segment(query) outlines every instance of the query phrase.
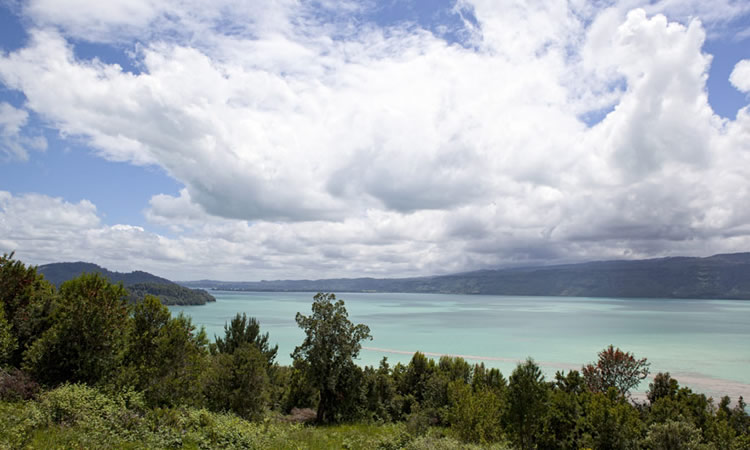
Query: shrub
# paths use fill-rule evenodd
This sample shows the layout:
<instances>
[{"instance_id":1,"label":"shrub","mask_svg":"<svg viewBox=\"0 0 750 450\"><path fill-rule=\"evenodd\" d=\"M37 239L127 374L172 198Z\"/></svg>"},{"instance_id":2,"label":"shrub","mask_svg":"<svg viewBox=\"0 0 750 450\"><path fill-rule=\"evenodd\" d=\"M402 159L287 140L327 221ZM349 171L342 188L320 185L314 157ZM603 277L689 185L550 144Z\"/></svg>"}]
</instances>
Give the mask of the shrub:
<instances>
[{"instance_id":1,"label":"shrub","mask_svg":"<svg viewBox=\"0 0 750 450\"><path fill-rule=\"evenodd\" d=\"M34 398L40 390L39 385L27 373L15 368L7 370L0 369L0 401L5 401L14 402L28 400Z\"/></svg>"}]
</instances>

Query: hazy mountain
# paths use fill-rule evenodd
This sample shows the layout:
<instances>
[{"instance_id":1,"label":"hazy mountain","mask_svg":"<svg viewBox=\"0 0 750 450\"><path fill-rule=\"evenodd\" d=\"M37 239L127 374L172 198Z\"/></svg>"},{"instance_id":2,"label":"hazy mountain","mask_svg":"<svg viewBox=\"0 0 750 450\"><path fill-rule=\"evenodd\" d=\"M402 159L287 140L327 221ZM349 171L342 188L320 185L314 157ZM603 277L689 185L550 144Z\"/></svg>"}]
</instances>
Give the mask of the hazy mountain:
<instances>
[{"instance_id":1,"label":"hazy mountain","mask_svg":"<svg viewBox=\"0 0 750 450\"><path fill-rule=\"evenodd\" d=\"M209 280L182 282L185 286L219 289L256 291L397 292L520 295L663 298L705 298L750 299L750 253L722 254L704 258L680 257L627 261L603 261L575 264L478 271L440 276L392 279L359 278L353 279L285 280L250 282L225 282Z\"/></svg>"},{"instance_id":2,"label":"hazy mountain","mask_svg":"<svg viewBox=\"0 0 750 450\"><path fill-rule=\"evenodd\" d=\"M187 288L168 280L143 271L137 271L126 273L110 271L95 264L83 262L65 262L63 263L55 263L39 266L37 271L43 274L45 278L57 286L84 273L100 273L114 283L122 282L131 295L131 300L141 299L148 294L159 297L164 305L190 305L203 304L207 302L216 301L214 297L204 290Z\"/></svg>"}]
</instances>

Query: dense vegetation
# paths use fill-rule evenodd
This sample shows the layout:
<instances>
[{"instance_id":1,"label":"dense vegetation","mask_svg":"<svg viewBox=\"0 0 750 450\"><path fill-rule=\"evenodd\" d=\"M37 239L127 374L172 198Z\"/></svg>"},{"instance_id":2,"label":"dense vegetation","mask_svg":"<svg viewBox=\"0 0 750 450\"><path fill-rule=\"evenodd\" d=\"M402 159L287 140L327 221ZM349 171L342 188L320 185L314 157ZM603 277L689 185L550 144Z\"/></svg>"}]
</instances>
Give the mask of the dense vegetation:
<instances>
[{"instance_id":1,"label":"dense vegetation","mask_svg":"<svg viewBox=\"0 0 750 450\"><path fill-rule=\"evenodd\" d=\"M510 295L609 297L640 298L691 298L750 299L750 253L716 255L706 258L679 257L631 261L609 261L578 264L480 271L441 276L395 279L359 278L355 279L287 280L251 282L226 282L206 280L184 284L210 288L231 290L319 292L329 291L342 292L403 292Z\"/></svg>"},{"instance_id":2,"label":"dense vegetation","mask_svg":"<svg viewBox=\"0 0 750 450\"><path fill-rule=\"evenodd\" d=\"M354 361L370 329L350 322L343 302L330 293L314 296L311 315L297 314L296 320L306 337L294 351L292 367L275 363L277 349L255 319L239 314L225 326L225 333L213 343L184 316L173 317L157 298L149 295L135 304L128 303L126 290L97 274L85 274L56 288L34 269L5 254L0 264L0 447L73 448L348 448L419 449L462 448L733 449L750 449L750 420L741 397L733 407L727 396L718 402L680 386L668 373L657 374L649 386L647 403L635 403L629 393L648 373L648 361L610 346L602 351L593 363L547 380L531 358L518 365L507 378L496 369L446 356L434 361L417 352L409 363L390 366L385 357L378 367L359 367Z\"/></svg>"},{"instance_id":3,"label":"dense vegetation","mask_svg":"<svg viewBox=\"0 0 750 450\"><path fill-rule=\"evenodd\" d=\"M171 281L143 271L137 271L126 273L110 271L95 264L82 262L70 262L68 263L55 263L43 265L38 268L38 272L44 275L46 279L56 286L60 286L65 282L73 279L85 273L98 273L104 277L112 283L120 282L128 289L130 302L142 300L147 295L158 296L164 305L199 305L215 301L214 297L204 290L200 289L192 289L181 286Z\"/></svg>"}]
</instances>

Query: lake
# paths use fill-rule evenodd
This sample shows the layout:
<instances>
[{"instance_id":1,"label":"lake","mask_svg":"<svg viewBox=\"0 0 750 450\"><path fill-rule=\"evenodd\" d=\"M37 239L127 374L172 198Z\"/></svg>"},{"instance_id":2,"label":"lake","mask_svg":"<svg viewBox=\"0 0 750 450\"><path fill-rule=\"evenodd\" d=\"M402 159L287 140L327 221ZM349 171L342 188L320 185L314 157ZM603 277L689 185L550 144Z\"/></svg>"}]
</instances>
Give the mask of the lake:
<instances>
[{"instance_id":1,"label":"lake","mask_svg":"<svg viewBox=\"0 0 750 450\"><path fill-rule=\"evenodd\" d=\"M431 356L444 354L464 356L467 360L499 368L507 378L519 360L532 356L549 378L558 370L580 369L583 364L595 361L598 352L611 344L651 361L651 374L667 370L682 384L715 397L722 394L750 397L750 301L720 300L632 299L381 293L342 293L337 297L344 300L351 321L370 326L373 341L364 341L359 363L376 366L385 355L391 364L409 361L413 352L419 350ZM271 342L279 346L278 361L283 364L291 363L290 353L305 337L294 321L296 312L310 315L313 293L211 291L218 301L200 306L170 306L172 313L182 312L191 317L196 324L204 326L210 338L224 335L223 325L239 312L258 318L262 332L269 332ZM638 391L645 391L648 383L642 383Z\"/></svg>"}]
</instances>

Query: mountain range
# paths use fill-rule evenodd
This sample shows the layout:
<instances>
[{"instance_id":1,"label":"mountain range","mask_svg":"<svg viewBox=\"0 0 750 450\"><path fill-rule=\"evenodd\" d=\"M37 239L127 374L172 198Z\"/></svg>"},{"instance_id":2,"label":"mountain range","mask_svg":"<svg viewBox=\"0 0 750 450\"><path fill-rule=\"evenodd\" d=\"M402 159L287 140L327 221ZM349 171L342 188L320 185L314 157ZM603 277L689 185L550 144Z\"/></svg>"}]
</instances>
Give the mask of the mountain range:
<instances>
[{"instance_id":1,"label":"mountain range","mask_svg":"<svg viewBox=\"0 0 750 450\"><path fill-rule=\"evenodd\" d=\"M264 291L357 292L384 292L559 296L653 298L750 299L750 253L733 253L703 257L675 257L641 260L600 261L576 264L485 270L446 275L408 278L347 278L308 280L284 280L248 282L231 282L208 280L180 282L183 286L223 290Z\"/></svg>"}]
</instances>

